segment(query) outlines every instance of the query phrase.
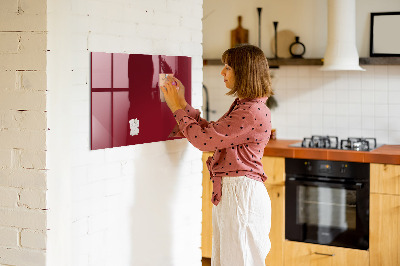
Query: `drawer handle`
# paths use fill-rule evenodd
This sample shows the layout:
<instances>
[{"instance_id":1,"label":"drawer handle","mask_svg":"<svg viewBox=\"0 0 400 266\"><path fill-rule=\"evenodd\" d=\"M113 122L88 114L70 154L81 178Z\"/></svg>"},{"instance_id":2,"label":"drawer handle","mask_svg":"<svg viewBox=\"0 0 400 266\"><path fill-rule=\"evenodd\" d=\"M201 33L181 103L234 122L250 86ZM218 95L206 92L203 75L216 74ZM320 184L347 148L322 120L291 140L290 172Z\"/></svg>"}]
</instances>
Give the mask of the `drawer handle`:
<instances>
[{"instance_id":1,"label":"drawer handle","mask_svg":"<svg viewBox=\"0 0 400 266\"><path fill-rule=\"evenodd\" d=\"M330 254L324 253L314 252L314 254L318 255L331 256L335 256L335 254Z\"/></svg>"}]
</instances>

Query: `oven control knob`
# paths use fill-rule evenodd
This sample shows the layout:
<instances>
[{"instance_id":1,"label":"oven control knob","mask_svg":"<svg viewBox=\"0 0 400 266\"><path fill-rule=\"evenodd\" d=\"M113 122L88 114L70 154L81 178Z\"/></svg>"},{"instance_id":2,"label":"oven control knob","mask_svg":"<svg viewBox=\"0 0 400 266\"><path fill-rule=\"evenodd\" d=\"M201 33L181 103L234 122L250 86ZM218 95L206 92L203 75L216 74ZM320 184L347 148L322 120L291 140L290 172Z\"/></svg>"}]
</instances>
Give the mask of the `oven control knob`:
<instances>
[{"instance_id":1,"label":"oven control knob","mask_svg":"<svg viewBox=\"0 0 400 266\"><path fill-rule=\"evenodd\" d=\"M341 174L344 174L345 173L347 168L347 164L342 164L340 171Z\"/></svg>"},{"instance_id":2,"label":"oven control knob","mask_svg":"<svg viewBox=\"0 0 400 266\"><path fill-rule=\"evenodd\" d=\"M311 171L312 169L311 162L305 162L305 166L307 171Z\"/></svg>"}]
</instances>

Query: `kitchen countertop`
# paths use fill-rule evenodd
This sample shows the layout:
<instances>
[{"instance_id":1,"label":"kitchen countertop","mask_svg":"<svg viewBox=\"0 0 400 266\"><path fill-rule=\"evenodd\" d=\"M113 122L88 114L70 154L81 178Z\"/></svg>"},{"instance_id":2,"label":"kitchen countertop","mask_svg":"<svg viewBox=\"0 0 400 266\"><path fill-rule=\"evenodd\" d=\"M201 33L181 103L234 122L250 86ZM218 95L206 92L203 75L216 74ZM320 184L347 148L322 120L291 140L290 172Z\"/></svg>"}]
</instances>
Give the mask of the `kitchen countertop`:
<instances>
[{"instance_id":1,"label":"kitchen countertop","mask_svg":"<svg viewBox=\"0 0 400 266\"><path fill-rule=\"evenodd\" d=\"M326 160L357 162L374 163L400 164L400 145L383 145L369 152L363 151L342 150L330 149L290 147L289 145L302 141L300 140L270 140L264 151L264 156L271 156L291 158Z\"/></svg>"}]
</instances>

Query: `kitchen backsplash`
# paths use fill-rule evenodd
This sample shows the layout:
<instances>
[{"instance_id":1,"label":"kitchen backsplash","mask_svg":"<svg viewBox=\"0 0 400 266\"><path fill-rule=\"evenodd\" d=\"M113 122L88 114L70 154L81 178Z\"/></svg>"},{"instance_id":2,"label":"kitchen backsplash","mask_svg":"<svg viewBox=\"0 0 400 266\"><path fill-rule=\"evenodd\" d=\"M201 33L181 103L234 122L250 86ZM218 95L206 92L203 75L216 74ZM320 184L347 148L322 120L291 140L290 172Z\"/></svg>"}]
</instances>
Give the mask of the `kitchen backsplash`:
<instances>
[{"instance_id":1,"label":"kitchen backsplash","mask_svg":"<svg viewBox=\"0 0 400 266\"><path fill-rule=\"evenodd\" d=\"M277 137L281 139L300 139L307 136L316 135L335 135L340 138L355 137L376 137L379 144L400 144L400 66L376 65L364 65L365 71L344 71L324 72L319 70L320 66L282 66L278 69L270 69L273 76L273 87L278 105L276 109L272 110L272 127L277 129ZM210 120L217 120L229 107L234 99L224 95L227 91L219 73L223 66L205 66L204 71L204 84L208 88L210 96L210 109L216 112L210 114Z\"/></svg>"}]
</instances>

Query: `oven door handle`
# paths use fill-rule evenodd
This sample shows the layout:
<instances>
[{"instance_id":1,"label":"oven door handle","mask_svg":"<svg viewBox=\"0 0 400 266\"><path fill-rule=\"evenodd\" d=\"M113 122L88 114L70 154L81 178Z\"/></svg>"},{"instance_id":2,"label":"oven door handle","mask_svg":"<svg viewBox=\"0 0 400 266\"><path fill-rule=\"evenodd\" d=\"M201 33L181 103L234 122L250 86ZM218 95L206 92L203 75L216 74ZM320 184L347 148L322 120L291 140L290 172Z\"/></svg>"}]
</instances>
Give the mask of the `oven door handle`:
<instances>
[{"instance_id":1,"label":"oven door handle","mask_svg":"<svg viewBox=\"0 0 400 266\"><path fill-rule=\"evenodd\" d=\"M300 184L316 186L317 185L322 185L329 186L330 184L333 185L337 185L342 186L348 188L355 189L359 189L363 188L363 183L361 182L355 182L357 183L351 182L344 182L326 181L316 180L314 181L306 180L302 178L293 177L289 177L288 176L287 181L292 182L300 183Z\"/></svg>"}]
</instances>

